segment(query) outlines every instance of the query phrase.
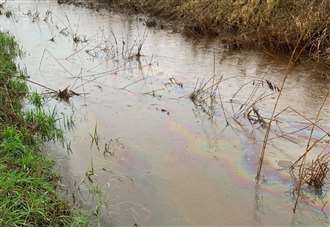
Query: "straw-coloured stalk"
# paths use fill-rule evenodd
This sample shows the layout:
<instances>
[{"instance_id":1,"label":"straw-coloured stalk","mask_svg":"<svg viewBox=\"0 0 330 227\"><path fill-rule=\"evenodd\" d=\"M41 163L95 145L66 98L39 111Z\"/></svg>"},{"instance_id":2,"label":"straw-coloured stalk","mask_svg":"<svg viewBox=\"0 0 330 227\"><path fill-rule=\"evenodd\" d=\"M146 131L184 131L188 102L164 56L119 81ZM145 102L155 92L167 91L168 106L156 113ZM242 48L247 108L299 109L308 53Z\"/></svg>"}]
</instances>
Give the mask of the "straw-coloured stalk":
<instances>
[{"instance_id":1,"label":"straw-coloured stalk","mask_svg":"<svg viewBox=\"0 0 330 227\"><path fill-rule=\"evenodd\" d=\"M317 189L321 189L325 184L327 179L327 175L329 172L330 153L322 154L323 153L319 154L315 160L313 160L311 164L304 168L304 177L303 182Z\"/></svg>"}]
</instances>

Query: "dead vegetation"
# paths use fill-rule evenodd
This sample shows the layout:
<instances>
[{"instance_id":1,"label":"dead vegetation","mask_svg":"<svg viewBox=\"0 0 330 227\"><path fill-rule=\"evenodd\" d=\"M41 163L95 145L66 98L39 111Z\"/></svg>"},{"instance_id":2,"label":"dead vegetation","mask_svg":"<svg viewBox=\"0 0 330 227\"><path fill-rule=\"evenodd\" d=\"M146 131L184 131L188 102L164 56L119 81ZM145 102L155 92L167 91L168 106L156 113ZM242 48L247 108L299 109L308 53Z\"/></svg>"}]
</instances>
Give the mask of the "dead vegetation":
<instances>
[{"instance_id":1,"label":"dead vegetation","mask_svg":"<svg viewBox=\"0 0 330 227\"><path fill-rule=\"evenodd\" d=\"M329 91L328 91L316 115L315 123L313 124L311 129L309 138L307 143L305 152L294 162L290 168L291 173L294 177L295 183L294 191L293 191L296 198L293 210L295 214L298 204L299 200L303 192L303 186L306 184L320 191L326 183L327 176L329 169L329 157L330 153L323 153L325 154L320 153L315 160L313 160L311 164L307 164L307 157L310 151L321 141L326 137L330 137L330 135L327 131L324 136L312 143L312 139L315 128L315 124L319 119L320 115L329 95Z\"/></svg>"},{"instance_id":2,"label":"dead vegetation","mask_svg":"<svg viewBox=\"0 0 330 227\"><path fill-rule=\"evenodd\" d=\"M326 0L306 1L308 0L281 0L277 1L273 0L269 1L264 0L252 1L210 0L191 0L183 1L179 0L167 1L143 0L99 0L93 2L99 2L108 4L111 8L122 11L137 13L143 13L153 16L164 18L167 20L174 21L176 27L180 23L184 33L190 36L203 35L221 35L227 46L235 48L248 47L257 47L279 52L294 53L294 62L298 62L302 55L306 56L317 61L328 61L330 57L328 53L330 45L330 12L330 2ZM155 24L152 19L148 19L147 26L154 26ZM66 2L75 2L71 0Z\"/></svg>"},{"instance_id":3,"label":"dead vegetation","mask_svg":"<svg viewBox=\"0 0 330 227\"><path fill-rule=\"evenodd\" d=\"M68 102L71 97L76 96L80 96L80 94L70 89L69 88L69 87L64 88L66 89L60 90L54 94L58 97L58 98L67 102Z\"/></svg>"},{"instance_id":4,"label":"dead vegetation","mask_svg":"<svg viewBox=\"0 0 330 227\"><path fill-rule=\"evenodd\" d=\"M279 103L288 73L286 73L283 78L280 86L273 82L267 79L253 79L245 83L239 87L231 95L225 99L223 93L225 92L226 82L239 78L235 76L232 77L214 76L205 81L197 81L193 91L189 97L196 107L212 119L217 116L222 115L221 119L225 119L226 123L225 128L229 126L235 131L248 127L253 130L263 128L264 139L260 142L262 146L259 160L256 179L258 184L262 174L262 168L266 155L267 148L270 142L275 139L288 139L301 131L310 129L310 136L308 140L306 149L297 159L292 165L288 172L293 178L294 187L293 194L295 197L295 202L293 210L295 212L299 201L304 193L305 186L320 191L323 187L329 183L327 178L329 174L330 154L326 151L319 153L315 160L309 161L308 154L319 144L326 138L330 138L330 133L319 125L321 113L329 95L329 92L326 94L314 120L309 119L303 114L289 106L279 111L277 107ZM297 118L301 118L310 125L294 131L286 132L281 130L282 126L287 120L285 114L289 112L295 114ZM314 133L316 130L323 135L319 139L314 139ZM272 107L272 112L268 113L262 110L267 106Z\"/></svg>"},{"instance_id":5,"label":"dead vegetation","mask_svg":"<svg viewBox=\"0 0 330 227\"><path fill-rule=\"evenodd\" d=\"M216 113L215 108L218 103L218 97L220 97L220 91L219 86L222 80L222 77L218 77L214 76L212 77L206 81L200 80L202 81L197 81L194 90L190 95L189 97L196 107L198 108L208 115L210 119L212 119Z\"/></svg>"},{"instance_id":6,"label":"dead vegetation","mask_svg":"<svg viewBox=\"0 0 330 227\"><path fill-rule=\"evenodd\" d=\"M293 212L295 213L298 205L299 200L303 199L304 190L304 186L307 186L312 189L317 194L322 193L322 189L327 183L329 170L330 160L330 153L320 153L316 158L316 159L311 161L311 163L306 163L305 157L302 162L298 166L294 166L297 168L292 168L291 171L292 176L294 176L294 183L293 194L295 197L295 203L293 208Z\"/></svg>"},{"instance_id":7,"label":"dead vegetation","mask_svg":"<svg viewBox=\"0 0 330 227\"><path fill-rule=\"evenodd\" d=\"M259 125L263 127L268 126L269 119L260 111L259 104L270 101L274 95L278 93L280 89L276 84L266 79L252 79L242 85L234 92L227 102L231 104L231 113L229 114L225 109L221 92L227 82L240 78L237 76L226 78L222 76L214 76L206 80L197 81L193 91L189 97L196 106L204 112L208 114L210 118L213 118L217 111L221 111L225 117L231 114L233 119L236 121L240 119L247 119L251 125ZM226 121L230 121L227 118Z\"/></svg>"},{"instance_id":8,"label":"dead vegetation","mask_svg":"<svg viewBox=\"0 0 330 227\"><path fill-rule=\"evenodd\" d=\"M50 95L61 100L66 101L64 102L69 102L70 98L74 96L80 96L81 94L82 93L78 93L70 89L70 87L67 87L61 90L62 89L56 90L49 87L39 83L28 79L26 79L26 81L33 84L43 88L46 89L46 92L42 93L45 94Z\"/></svg>"},{"instance_id":9,"label":"dead vegetation","mask_svg":"<svg viewBox=\"0 0 330 227\"><path fill-rule=\"evenodd\" d=\"M326 182L329 171L330 153L321 154L323 153L319 154L315 160L312 160L312 162L304 167L303 166L302 182L306 184L319 190L326 184Z\"/></svg>"}]
</instances>

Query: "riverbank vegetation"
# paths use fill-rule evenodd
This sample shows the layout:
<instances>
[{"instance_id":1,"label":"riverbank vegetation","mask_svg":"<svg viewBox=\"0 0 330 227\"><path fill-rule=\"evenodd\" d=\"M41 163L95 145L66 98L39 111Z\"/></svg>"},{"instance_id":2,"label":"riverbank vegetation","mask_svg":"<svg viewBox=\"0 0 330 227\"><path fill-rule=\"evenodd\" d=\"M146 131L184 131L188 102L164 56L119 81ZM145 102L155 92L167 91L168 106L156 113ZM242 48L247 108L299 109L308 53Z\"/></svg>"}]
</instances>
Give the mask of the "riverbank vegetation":
<instances>
[{"instance_id":1,"label":"riverbank vegetation","mask_svg":"<svg viewBox=\"0 0 330 227\"><path fill-rule=\"evenodd\" d=\"M30 92L25 80L26 76L17 66L15 61L20 53L19 47L12 36L6 33L0 33L0 226L86 226L87 221L83 215L69 207L56 193L56 184L58 180L58 176L53 172L53 162L47 159L42 152L42 145L44 142L53 141L63 138L62 130L58 128L55 112L49 113L43 109L43 98L37 92Z\"/></svg>"},{"instance_id":2,"label":"riverbank vegetation","mask_svg":"<svg viewBox=\"0 0 330 227\"><path fill-rule=\"evenodd\" d=\"M248 47L253 48L261 48L270 51L293 54L292 60L296 62L304 56L315 61L321 61L329 63L330 59L330 1L326 0L241 0L237 1L229 0L165 0L161 1L155 0L98 0L98 2L108 3L113 8L123 11L127 11L135 13L143 13L152 16L164 18L170 21L174 21L179 22L182 26L183 32L191 36L198 35L217 35L223 39L227 46L234 48Z\"/></svg>"}]
</instances>

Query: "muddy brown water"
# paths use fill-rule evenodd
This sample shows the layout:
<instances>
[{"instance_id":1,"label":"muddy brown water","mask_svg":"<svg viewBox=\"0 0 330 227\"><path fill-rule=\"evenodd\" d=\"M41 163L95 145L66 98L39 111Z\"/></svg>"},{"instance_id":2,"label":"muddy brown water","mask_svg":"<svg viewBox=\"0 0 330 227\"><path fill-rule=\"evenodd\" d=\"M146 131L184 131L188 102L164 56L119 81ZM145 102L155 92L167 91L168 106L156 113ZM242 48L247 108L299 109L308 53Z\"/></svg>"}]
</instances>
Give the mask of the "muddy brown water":
<instances>
[{"instance_id":1,"label":"muddy brown water","mask_svg":"<svg viewBox=\"0 0 330 227\"><path fill-rule=\"evenodd\" d=\"M106 226L157 226L161 225L174 226L190 225L205 226L234 225L329 225L328 185L323 191L316 194L310 189L304 189L304 197L300 203L296 215L292 213L294 198L292 194L293 182L288 173L287 167L304 151L310 130L306 129L285 138L272 139L267 150L262 180L259 186L255 184L257 161L265 129L257 125L253 126L241 115L235 122L235 113L248 98L255 85L243 89L233 101L233 94L243 85L252 80L267 80L278 86L286 72L286 63L272 59L259 52L247 51L227 51L217 40L190 40L168 30L145 28L142 17L116 14L64 5L60 6L54 1L42 1L18 0L8 2L5 7L13 11L13 17L0 16L0 28L15 35L25 52L20 64L25 66L31 79L54 89L62 89L68 86L77 92L87 94L71 98L69 104L51 98L47 99L46 105L75 118L75 129L66 131L65 146L49 144L50 155L56 159L58 168L63 178L60 184L61 191L79 207L86 209L91 215L93 222ZM279 109L291 106L309 118L314 118L330 82L326 77L327 71L311 65L302 65L290 71L280 104ZM216 105L212 119L192 103L189 97L198 81L209 79L214 74L225 79L219 86L226 114ZM308 123L290 111L280 119L283 132L289 132L305 127ZM328 99L322 112L319 124L325 129L330 130L330 104ZM263 113L269 116L275 96L270 96L269 100L258 104ZM316 147L315 152L330 152L328 137ZM137 53L138 45L143 42L142 55L139 59L131 56ZM325 136L321 130L315 130L313 140ZM98 137L99 148L91 142L93 137ZM98 219L94 216L98 206L101 211ZM43 90L31 84L32 89ZM269 92L264 86L260 92ZM231 125L226 127L226 119Z\"/></svg>"}]
</instances>

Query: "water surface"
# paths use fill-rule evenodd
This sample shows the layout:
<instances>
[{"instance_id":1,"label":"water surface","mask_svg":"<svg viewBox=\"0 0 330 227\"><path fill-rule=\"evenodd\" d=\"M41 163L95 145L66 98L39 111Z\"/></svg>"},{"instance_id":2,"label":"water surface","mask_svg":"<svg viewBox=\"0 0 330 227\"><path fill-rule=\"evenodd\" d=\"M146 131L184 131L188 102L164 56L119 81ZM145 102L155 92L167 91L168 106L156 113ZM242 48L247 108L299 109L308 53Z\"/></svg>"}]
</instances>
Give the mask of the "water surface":
<instances>
[{"instance_id":1,"label":"water surface","mask_svg":"<svg viewBox=\"0 0 330 227\"><path fill-rule=\"evenodd\" d=\"M319 196L307 191L294 216L292 212L294 200L292 193L292 181L286 168L290 162L295 160L305 149L310 129L302 130L288 138L276 138L275 133L271 133L271 139L267 150L261 185L256 185L255 178L258 158L265 129L257 125L252 126L243 114L234 119L242 103L246 102L255 85L247 86L232 100L233 96L241 86L252 80L267 80L278 87L287 71L286 60L280 61L259 52L249 51L228 51L216 40L191 40L169 30L146 28L141 17L123 15L63 5L59 6L55 1L44 1L16 0L5 5L15 13L12 18L0 17L1 29L14 34L25 52L21 65L25 65L32 80L44 84L53 89L63 89L68 86L77 92L87 94L74 97L67 103L50 98L47 103L51 109L55 105L59 111L75 117L75 129L67 132L66 149L59 145L50 145L51 154L56 157L59 169L63 179L61 186L75 203L93 212L100 201L103 208L100 221L103 226L162 225L196 225L200 226L237 225L329 225L329 205L323 205L329 199L327 186ZM290 106L313 120L330 83L325 77L328 72L311 65L302 65L290 71L278 109ZM212 118L193 104L189 97L196 86L196 81L207 80L214 75L218 79L222 77L223 81L219 87L226 114L217 102ZM287 112L279 121L283 131L289 132L308 126L308 122L291 112ZM92 179L104 194L95 201L88 191L93 190L87 180L80 185L87 172L94 172ZM325 130L330 130L330 103L328 99L322 112L320 124ZM257 104L264 116L270 116L276 93L266 101ZM314 155L320 152L329 152L329 137L316 147ZM99 140L99 149L91 141L96 129ZM142 42L142 55L139 59L133 56ZM324 133L317 129L314 134L314 139L320 138ZM270 92L266 84L258 92ZM40 87L30 85L35 89L43 91ZM109 152L104 152L106 145Z\"/></svg>"}]
</instances>

